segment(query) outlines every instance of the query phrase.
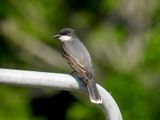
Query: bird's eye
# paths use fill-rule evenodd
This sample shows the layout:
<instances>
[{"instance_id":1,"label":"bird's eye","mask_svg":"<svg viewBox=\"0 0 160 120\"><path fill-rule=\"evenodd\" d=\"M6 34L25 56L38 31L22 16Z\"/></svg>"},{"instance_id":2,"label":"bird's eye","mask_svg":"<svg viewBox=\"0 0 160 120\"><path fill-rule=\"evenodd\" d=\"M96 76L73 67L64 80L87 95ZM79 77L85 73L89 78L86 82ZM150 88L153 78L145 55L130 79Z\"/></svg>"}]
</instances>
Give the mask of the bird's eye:
<instances>
[{"instance_id":1,"label":"bird's eye","mask_svg":"<svg viewBox=\"0 0 160 120\"><path fill-rule=\"evenodd\" d=\"M60 35L67 35L67 32L61 32Z\"/></svg>"}]
</instances>

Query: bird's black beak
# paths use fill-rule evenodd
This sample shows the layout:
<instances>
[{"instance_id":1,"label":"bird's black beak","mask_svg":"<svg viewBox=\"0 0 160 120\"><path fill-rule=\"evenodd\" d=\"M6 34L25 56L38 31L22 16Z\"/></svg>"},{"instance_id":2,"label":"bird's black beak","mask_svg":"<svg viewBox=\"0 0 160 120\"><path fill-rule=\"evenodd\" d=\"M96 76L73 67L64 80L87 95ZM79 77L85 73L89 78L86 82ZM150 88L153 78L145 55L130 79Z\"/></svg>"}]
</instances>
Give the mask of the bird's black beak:
<instances>
[{"instance_id":1,"label":"bird's black beak","mask_svg":"<svg viewBox=\"0 0 160 120\"><path fill-rule=\"evenodd\" d=\"M60 36L61 35L57 34L53 36L55 38L59 38Z\"/></svg>"}]
</instances>

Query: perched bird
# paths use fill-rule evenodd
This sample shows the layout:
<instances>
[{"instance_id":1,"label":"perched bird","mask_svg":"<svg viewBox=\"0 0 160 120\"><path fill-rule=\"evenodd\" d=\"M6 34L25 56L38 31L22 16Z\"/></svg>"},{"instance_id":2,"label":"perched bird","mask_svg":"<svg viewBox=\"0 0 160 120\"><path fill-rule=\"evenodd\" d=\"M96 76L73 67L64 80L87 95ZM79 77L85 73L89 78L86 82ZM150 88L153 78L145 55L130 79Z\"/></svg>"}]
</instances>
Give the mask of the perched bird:
<instances>
[{"instance_id":1,"label":"perched bird","mask_svg":"<svg viewBox=\"0 0 160 120\"><path fill-rule=\"evenodd\" d=\"M102 102L102 100L98 91L94 77L94 71L92 65L92 61L89 53L85 46L82 43L77 36L74 30L70 28L64 28L57 34L54 37L58 39L62 42L62 55L67 59L69 64L76 74L86 83L88 90L90 99L92 103L101 104Z\"/></svg>"}]
</instances>

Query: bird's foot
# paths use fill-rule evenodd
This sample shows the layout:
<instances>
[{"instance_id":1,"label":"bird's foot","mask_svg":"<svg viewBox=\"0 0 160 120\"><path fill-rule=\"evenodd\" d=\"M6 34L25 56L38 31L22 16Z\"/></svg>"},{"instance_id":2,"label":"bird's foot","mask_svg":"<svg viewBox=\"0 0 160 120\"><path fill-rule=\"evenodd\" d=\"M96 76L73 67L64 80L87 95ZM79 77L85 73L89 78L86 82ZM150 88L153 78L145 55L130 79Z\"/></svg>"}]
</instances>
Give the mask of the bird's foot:
<instances>
[{"instance_id":1,"label":"bird's foot","mask_svg":"<svg viewBox=\"0 0 160 120\"><path fill-rule=\"evenodd\" d=\"M80 76L77 72L73 71L69 74L72 75L73 77L80 78Z\"/></svg>"}]
</instances>

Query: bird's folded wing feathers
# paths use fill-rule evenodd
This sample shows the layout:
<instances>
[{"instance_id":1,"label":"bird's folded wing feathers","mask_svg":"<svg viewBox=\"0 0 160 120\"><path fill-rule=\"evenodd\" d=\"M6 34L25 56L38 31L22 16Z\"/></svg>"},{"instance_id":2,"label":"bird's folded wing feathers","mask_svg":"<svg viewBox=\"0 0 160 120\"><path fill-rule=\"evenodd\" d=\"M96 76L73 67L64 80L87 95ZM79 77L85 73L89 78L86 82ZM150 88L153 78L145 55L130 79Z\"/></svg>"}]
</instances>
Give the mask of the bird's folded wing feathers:
<instances>
[{"instance_id":1,"label":"bird's folded wing feathers","mask_svg":"<svg viewBox=\"0 0 160 120\"><path fill-rule=\"evenodd\" d=\"M69 55L63 46L62 48L62 53L64 57L68 60L70 65L72 66L75 71L79 73L83 73L83 74L87 72L87 71L86 67L81 64L79 60L70 54Z\"/></svg>"}]
</instances>

